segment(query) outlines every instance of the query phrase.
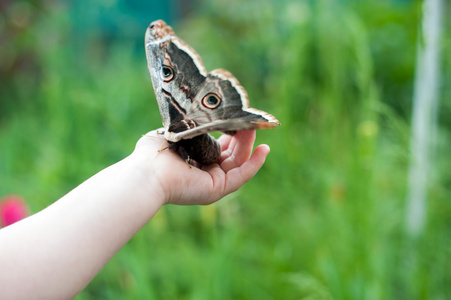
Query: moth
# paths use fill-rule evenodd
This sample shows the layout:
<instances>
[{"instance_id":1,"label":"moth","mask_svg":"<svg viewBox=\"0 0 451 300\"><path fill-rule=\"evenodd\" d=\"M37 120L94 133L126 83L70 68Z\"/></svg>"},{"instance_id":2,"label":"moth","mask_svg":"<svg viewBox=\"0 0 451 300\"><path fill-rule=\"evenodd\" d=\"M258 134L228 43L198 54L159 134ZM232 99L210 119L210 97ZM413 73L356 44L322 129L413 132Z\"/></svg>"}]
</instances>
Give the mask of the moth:
<instances>
[{"instance_id":1,"label":"moth","mask_svg":"<svg viewBox=\"0 0 451 300\"><path fill-rule=\"evenodd\" d=\"M273 116L268 113L250 107L247 93L234 76L228 70L218 69L208 72L196 51L175 35L173 29L161 20L151 22L146 31L145 38L145 47L148 67L163 123L165 139L169 142L169 148L178 152L182 158L188 161L192 159L201 164L210 164L218 161L221 153L221 148L218 142L207 133L217 131L232 135L238 130L270 128L280 125L279 121Z\"/></svg>"}]
</instances>

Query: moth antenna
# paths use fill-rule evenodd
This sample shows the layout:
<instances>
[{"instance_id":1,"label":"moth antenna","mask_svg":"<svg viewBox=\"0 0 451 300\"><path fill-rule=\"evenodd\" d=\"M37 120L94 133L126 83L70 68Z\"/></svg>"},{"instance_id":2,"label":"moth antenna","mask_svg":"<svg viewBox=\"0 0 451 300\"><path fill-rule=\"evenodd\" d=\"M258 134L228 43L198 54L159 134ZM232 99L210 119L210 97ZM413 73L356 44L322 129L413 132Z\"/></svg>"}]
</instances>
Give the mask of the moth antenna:
<instances>
[{"instance_id":1,"label":"moth antenna","mask_svg":"<svg viewBox=\"0 0 451 300\"><path fill-rule=\"evenodd\" d=\"M142 136L142 137L155 138L155 139L166 140L166 139L162 137L158 137L150 135L145 134L143 135Z\"/></svg>"}]
</instances>

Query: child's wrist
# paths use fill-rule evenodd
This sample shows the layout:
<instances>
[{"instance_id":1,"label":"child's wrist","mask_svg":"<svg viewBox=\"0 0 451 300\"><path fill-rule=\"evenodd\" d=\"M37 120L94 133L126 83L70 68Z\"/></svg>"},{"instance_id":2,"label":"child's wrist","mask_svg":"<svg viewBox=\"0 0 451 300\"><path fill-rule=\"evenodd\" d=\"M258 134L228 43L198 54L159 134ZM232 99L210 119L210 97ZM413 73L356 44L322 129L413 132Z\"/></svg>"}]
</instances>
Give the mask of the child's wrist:
<instances>
[{"instance_id":1,"label":"child's wrist","mask_svg":"<svg viewBox=\"0 0 451 300\"><path fill-rule=\"evenodd\" d=\"M138 186L142 187L143 196L145 195L153 201L158 202L160 206L164 205L166 201L166 197L164 187L162 187L160 182L158 179L158 170L156 167L155 161L152 156L152 154L146 153L139 151L135 151L125 159L129 165L133 170L133 176Z\"/></svg>"}]
</instances>

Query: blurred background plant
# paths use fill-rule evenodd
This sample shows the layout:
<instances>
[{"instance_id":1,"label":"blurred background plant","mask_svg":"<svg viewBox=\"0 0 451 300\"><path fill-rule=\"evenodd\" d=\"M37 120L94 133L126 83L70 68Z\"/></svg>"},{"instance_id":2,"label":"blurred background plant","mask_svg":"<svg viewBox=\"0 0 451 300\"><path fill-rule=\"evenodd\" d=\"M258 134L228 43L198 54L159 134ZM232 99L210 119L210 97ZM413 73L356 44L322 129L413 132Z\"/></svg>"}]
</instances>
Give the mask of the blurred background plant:
<instances>
[{"instance_id":1,"label":"blurred background plant","mask_svg":"<svg viewBox=\"0 0 451 300\"><path fill-rule=\"evenodd\" d=\"M426 226L417 238L410 237L405 230L406 195L415 61L422 16L421 1L286 0L242 1L176 1L99 0L95 1L9 0L0 3L0 195L19 194L26 199L32 213L41 210L98 171L128 155L141 135L162 125L146 66L143 43L145 29L152 20L164 19L173 26L177 34L200 53L208 70L225 67L237 77L249 93L252 106L272 112L283 124L275 130L258 132L258 142L270 144L272 151L264 167L245 187L216 204L205 207L165 207L114 258L77 299L446 299L451 297L451 163L449 156L451 138L450 73L451 56L450 19L445 17L443 24L440 99L435 149L431 156L427 196ZM449 15L450 7L448 3L444 9Z\"/></svg>"}]
</instances>

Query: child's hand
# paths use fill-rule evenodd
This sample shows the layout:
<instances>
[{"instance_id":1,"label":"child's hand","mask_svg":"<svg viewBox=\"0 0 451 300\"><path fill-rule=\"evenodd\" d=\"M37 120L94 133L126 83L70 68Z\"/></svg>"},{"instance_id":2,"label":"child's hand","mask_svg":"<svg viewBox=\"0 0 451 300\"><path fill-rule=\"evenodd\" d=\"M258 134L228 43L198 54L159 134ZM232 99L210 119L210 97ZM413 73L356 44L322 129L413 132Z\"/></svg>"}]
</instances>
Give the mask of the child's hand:
<instances>
[{"instance_id":1,"label":"child's hand","mask_svg":"<svg viewBox=\"0 0 451 300\"><path fill-rule=\"evenodd\" d=\"M268 145L259 145L251 156L256 134L254 130L239 131L233 136L223 135L218 139L222 149L221 157L218 163L198 167L191 167L176 153L170 150L165 150L158 152L168 146L167 142L155 130L150 132L139 140L132 156L138 156L144 161L146 173L150 181L157 181L161 189L165 203L189 205L196 204L209 204L240 188L243 184L253 177L262 166L270 150Z\"/></svg>"}]
</instances>

